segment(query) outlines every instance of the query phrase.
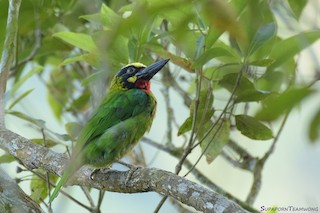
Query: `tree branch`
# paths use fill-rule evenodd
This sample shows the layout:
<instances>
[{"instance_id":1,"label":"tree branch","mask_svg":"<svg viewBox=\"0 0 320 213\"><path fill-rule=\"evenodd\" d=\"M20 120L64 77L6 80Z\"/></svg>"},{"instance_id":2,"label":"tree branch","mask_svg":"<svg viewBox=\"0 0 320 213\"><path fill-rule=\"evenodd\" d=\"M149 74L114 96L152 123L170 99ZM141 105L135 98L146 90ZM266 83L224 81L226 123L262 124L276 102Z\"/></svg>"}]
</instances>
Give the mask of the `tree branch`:
<instances>
[{"instance_id":1,"label":"tree branch","mask_svg":"<svg viewBox=\"0 0 320 213\"><path fill-rule=\"evenodd\" d=\"M136 170L129 181L126 184L126 179L129 171L117 171L109 170L96 173L94 181L89 178L93 170L92 168L84 167L77 172L72 180L67 184L74 184L96 188L115 192L128 193L137 193L154 191L164 195L168 195L181 202L203 212L247 212L237 204L220 195L184 178L169 172L153 168L144 168ZM60 175L62 174L64 165L66 160L66 156L54 152L44 147L34 143L6 129L0 128L0 147L18 159L29 169L42 168L50 172Z\"/></svg>"},{"instance_id":2,"label":"tree branch","mask_svg":"<svg viewBox=\"0 0 320 213\"><path fill-rule=\"evenodd\" d=\"M233 201L240 205L240 206L248 211L253 212L258 212L258 211L244 202L235 197L217 185L208 178L203 174L196 168L191 171L191 172L198 181L208 188ZM150 139L145 137L143 137L142 141L156 148L165 152L178 159L180 159L181 155L183 154L183 150L179 148L177 148L165 146ZM185 162L184 161L184 166L189 170L193 167L193 163L191 163L187 158Z\"/></svg>"},{"instance_id":3,"label":"tree branch","mask_svg":"<svg viewBox=\"0 0 320 213\"><path fill-rule=\"evenodd\" d=\"M88 181L88 185L96 188L100 188L102 183L103 189L110 191L126 193L134 193L155 191L163 195L170 196L177 200L198 210L205 212L247 212L242 209L236 204L220 195L186 179L169 172L153 168L141 168L136 170L127 183L126 182L126 178L129 172L107 170L106 173L100 173L95 176L95 181ZM78 184L83 183L83 179L78 179L73 182Z\"/></svg>"},{"instance_id":4,"label":"tree branch","mask_svg":"<svg viewBox=\"0 0 320 213\"><path fill-rule=\"evenodd\" d=\"M0 212L21 212L40 213L44 212L37 203L34 202L30 197L25 194L13 179L11 179L1 168L0 171L0 190L1 188L0 197Z\"/></svg>"},{"instance_id":5,"label":"tree branch","mask_svg":"<svg viewBox=\"0 0 320 213\"><path fill-rule=\"evenodd\" d=\"M9 3L8 17L7 19L6 34L0 65L0 126L4 126L4 96L6 89L7 80L9 75L10 69L13 63L14 53L15 48L16 44L16 40L18 28L18 22L19 10L21 2L21 0L10 0Z\"/></svg>"}]
</instances>

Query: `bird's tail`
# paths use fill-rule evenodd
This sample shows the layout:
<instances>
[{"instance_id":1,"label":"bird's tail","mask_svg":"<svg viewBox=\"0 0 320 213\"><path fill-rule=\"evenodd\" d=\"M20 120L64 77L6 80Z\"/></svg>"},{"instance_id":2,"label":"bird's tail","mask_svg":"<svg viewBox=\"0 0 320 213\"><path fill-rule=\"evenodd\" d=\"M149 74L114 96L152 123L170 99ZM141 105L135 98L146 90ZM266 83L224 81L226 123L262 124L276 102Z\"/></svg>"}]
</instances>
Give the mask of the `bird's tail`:
<instances>
[{"instance_id":1,"label":"bird's tail","mask_svg":"<svg viewBox=\"0 0 320 213\"><path fill-rule=\"evenodd\" d=\"M66 166L64 170L64 172L57 184L55 188L50 197L49 202L50 203L54 202L53 201L57 196L60 190L60 189L73 175L83 164L82 165L82 161L76 161L71 159L69 163Z\"/></svg>"},{"instance_id":2,"label":"bird's tail","mask_svg":"<svg viewBox=\"0 0 320 213\"><path fill-rule=\"evenodd\" d=\"M65 171L64 173L57 184L53 192L50 197L49 202L50 203L54 202L53 201L57 196L60 189L69 178L69 177Z\"/></svg>"}]
</instances>

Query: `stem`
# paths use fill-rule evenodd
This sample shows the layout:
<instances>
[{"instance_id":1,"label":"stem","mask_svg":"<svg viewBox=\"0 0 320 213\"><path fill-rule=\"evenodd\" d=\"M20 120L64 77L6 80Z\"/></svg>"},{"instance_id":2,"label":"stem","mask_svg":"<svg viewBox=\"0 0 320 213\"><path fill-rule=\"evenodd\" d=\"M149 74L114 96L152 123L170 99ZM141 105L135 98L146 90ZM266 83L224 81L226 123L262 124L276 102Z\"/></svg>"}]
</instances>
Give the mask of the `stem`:
<instances>
[{"instance_id":1,"label":"stem","mask_svg":"<svg viewBox=\"0 0 320 213\"><path fill-rule=\"evenodd\" d=\"M50 184L50 178L49 174L50 175L48 171L45 172L45 173L47 185L48 192L48 196L51 197L51 192L50 194L51 189ZM47 147L46 137L43 127L41 130L43 141L44 147ZM51 213L52 213L52 208L51 203L49 203L48 208L48 212Z\"/></svg>"},{"instance_id":2,"label":"stem","mask_svg":"<svg viewBox=\"0 0 320 213\"><path fill-rule=\"evenodd\" d=\"M199 70L195 73L197 73L197 86L196 95L195 99L193 116L191 133L189 141L187 146L181 158L176 167L176 169L175 173L178 175L182 168L182 166L187 157L191 152L192 151L192 147L196 138L194 137L196 129L196 123L198 111L199 101L200 94L201 88L201 79L202 81L201 74L201 69L199 72Z\"/></svg>"},{"instance_id":3,"label":"stem","mask_svg":"<svg viewBox=\"0 0 320 213\"><path fill-rule=\"evenodd\" d=\"M182 166L185 161L187 157L191 152L192 151L192 147L196 138L197 137L194 137L196 129L197 112L198 112L199 101L201 86L202 74L202 70L196 70L197 76L197 87L195 100L194 107L193 117L192 124L192 128L190 138L187 146L184 151L184 152L175 168L175 174L179 174L182 168ZM164 196L159 203L156 208L154 212L154 213L158 213L161 208L165 202L167 200L168 196Z\"/></svg>"},{"instance_id":4,"label":"stem","mask_svg":"<svg viewBox=\"0 0 320 213\"><path fill-rule=\"evenodd\" d=\"M278 131L271 146L264 156L259 160L258 161L253 172L253 177L254 179L249 193L247 197L246 202L248 205L252 205L256 199L260 191L262 183L262 170L264 167L266 161L274 151L275 147L276 144L283 129L289 115L290 111L288 111L285 115Z\"/></svg>"}]
</instances>

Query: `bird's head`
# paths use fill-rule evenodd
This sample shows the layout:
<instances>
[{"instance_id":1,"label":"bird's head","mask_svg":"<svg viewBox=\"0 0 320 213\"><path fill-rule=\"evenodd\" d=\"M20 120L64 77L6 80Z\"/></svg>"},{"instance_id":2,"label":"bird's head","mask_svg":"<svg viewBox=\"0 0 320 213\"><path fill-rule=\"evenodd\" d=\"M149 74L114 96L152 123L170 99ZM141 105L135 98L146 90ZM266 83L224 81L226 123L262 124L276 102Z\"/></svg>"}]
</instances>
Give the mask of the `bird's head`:
<instances>
[{"instance_id":1,"label":"bird's head","mask_svg":"<svg viewBox=\"0 0 320 213\"><path fill-rule=\"evenodd\" d=\"M127 65L120 69L120 70L114 78L112 83L111 88L125 90L137 88L135 89L141 89L147 92L150 92L150 81L155 74L162 69L169 60L170 59L164 59L166 60L161 60L152 64L149 66L145 66L144 64L138 63L132 63Z\"/></svg>"}]
</instances>

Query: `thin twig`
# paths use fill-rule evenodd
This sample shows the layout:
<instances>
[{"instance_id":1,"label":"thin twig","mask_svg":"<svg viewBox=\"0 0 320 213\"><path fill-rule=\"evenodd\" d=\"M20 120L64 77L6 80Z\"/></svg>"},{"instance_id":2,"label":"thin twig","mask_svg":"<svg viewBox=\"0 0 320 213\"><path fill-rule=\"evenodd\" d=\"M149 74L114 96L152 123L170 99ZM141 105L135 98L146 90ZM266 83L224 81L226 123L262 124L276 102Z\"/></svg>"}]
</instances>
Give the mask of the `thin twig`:
<instances>
[{"instance_id":1,"label":"thin twig","mask_svg":"<svg viewBox=\"0 0 320 213\"><path fill-rule=\"evenodd\" d=\"M168 72L167 77L167 83L171 85L169 86L174 89L183 99L185 105L189 107L192 101L189 95L186 91L182 89L176 81L175 79L170 72Z\"/></svg>"},{"instance_id":2,"label":"thin twig","mask_svg":"<svg viewBox=\"0 0 320 213\"><path fill-rule=\"evenodd\" d=\"M196 69L197 77L196 76L197 80L196 82L197 86L195 101L194 104L194 108L192 124L191 133L187 147L184 150L184 152L175 168L175 174L179 174L182 168L182 166L188 155L191 153L192 147L193 144L195 139L194 136L196 129L196 121L198 112L199 100L201 87L201 83L202 77L201 79L202 74L201 73L202 71L198 69L197 71ZM158 213L161 208L165 202L168 197L169 196L164 196L159 203L154 211L154 213Z\"/></svg>"},{"instance_id":3,"label":"thin twig","mask_svg":"<svg viewBox=\"0 0 320 213\"><path fill-rule=\"evenodd\" d=\"M167 139L166 143L171 144L172 144L172 126L173 116L174 118L173 110L170 103L169 87L166 84L163 89L161 91L165 100L167 115L167 129L166 133L167 137L166 139ZM167 76L169 72L170 71L166 69L165 71L164 69L162 80L163 83L167 82Z\"/></svg>"},{"instance_id":4,"label":"thin twig","mask_svg":"<svg viewBox=\"0 0 320 213\"><path fill-rule=\"evenodd\" d=\"M196 161L193 165L189 170L183 177L185 177L190 173L191 173L193 169L197 166L201 159L207 151L209 147L214 140L216 138L220 131L222 127L224 121L220 122L219 121L219 125L217 129L214 133L210 140L210 141L202 151L200 155Z\"/></svg>"},{"instance_id":5,"label":"thin twig","mask_svg":"<svg viewBox=\"0 0 320 213\"><path fill-rule=\"evenodd\" d=\"M72 201L84 208L88 210L88 211L92 211L92 207L91 209L90 207L85 205L79 201L74 198L63 190L61 188L58 192L62 194ZM46 177L45 177L40 173L36 172L33 170L28 170L33 173L43 180L46 181ZM49 182L52 187L56 187L55 183Z\"/></svg>"},{"instance_id":6,"label":"thin twig","mask_svg":"<svg viewBox=\"0 0 320 213\"><path fill-rule=\"evenodd\" d=\"M51 193L49 192L51 192L50 181L49 172L47 171L45 172L47 185L48 192L48 196L51 197ZM45 133L43 128L41 128L42 137L43 141L44 147L47 147L47 145ZM48 212L51 213L52 213L52 208L51 203L49 203L48 208Z\"/></svg>"},{"instance_id":7,"label":"thin twig","mask_svg":"<svg viewBox=\"0 0 320 213\"><path fill-rule=\"evenodd\" d=\"M253 172L256 166L259 159L255 157L254 157L248 152L240 146L234 141L233 140L229 140L228 144L227 142L227 147L229 148L238 155L240 159L238 160L233 159L235 158L230 157L230 155L225 152L222 152L221 155L223 157L231 164L236 167L252 172Z\"/></svg>"},{"instance_id":8,"label":"thin twig","mask_svg":"<svg viewBox=\"0 0 320 213\"><path fill-rule=\"evenodd\" d=\"M99 196L97 205L96 210L97 208L97 212L100 212L100 210L102 203L105 193L105 191L104 190L100 190L99 192Z\"/></svg>"},{"instance_id":9,"label":"thin twig","mask_svg":"<svg viewBox=\"0 0 320 213\"><path fill-rule=\"evenodd\" d=\"M223 110L215 122L206 133L199 141L199 142L195 144L192 148L193 149L195 148L203 142L204 140L210 133L215 127L222 118L227 111L231 102L232 102L233 98L238 87L239 86L243 71L243 67L238 74L236 81L236 82L233 88L230 96Z\"/></svg>"},{"instance_id":10,"label":"thin twig","mask_svg":"<svg viewBox=\"0 0 320 213\"><path fill-rule=\"evenodd\" d=\"M255 167L253 175L254 179L249 193L247 197L246 202L248 205L252 205L256 199L257 196L260 191L262 182L262 170L266 161L274 151L275 147L276 144L278 140L286 122L290 112L289 110L285 115L277 133L274 139L272 144L269 149L261 159L259 160L258 161Z\"/></svg>"},{"instance_id":11,"label":"thin twig","mask_svg":"<svg viewBox=\"0 0 320 213\"><path fill-rule=\"evenodd\" d=\"M188 144L179 162L176 167L176 174L178 174L181 170L183 163L187 157L191 152L192 151L192 147L196 138L194 136L196 132L196 122L198 114L199 101L201 88L202 74L201 75L202 70L198 70L198 69L196 70L197 76L196 85L197 83L196 90L196 95L194 103L194 108L193 115L191 132Z\"/></svg>"},{"instance_id":12,"label":"thin twig","mask_svg":"<svg viewBox=\"0 0 320 213\"><path fill-rule=\"evenodd\" d=\"M86 189L88 188L84 186L80 186L80 187L84 193L87 199L88 200L91 207L91 208L95 209L93 208L97 208L96 207L92 198L88 189Z\"/></svg>"},{"instance_id":13,"label":"thin twig","mask_svg":"<svg viewBox=\"0 0 320 213\"><path fill-rule=\"evenodd\" d=\"M230 96L222 112L219 116L215 122L206 133L199 141L199 142L194 145L190 151L195 148L199 145L206 139L216 126L216 125L220 124L219 125L217 129L212 138L205 148L205 149L198 158L196 162L192 168L191 169L191 170L195 168L195 167L200 161L200 160L204 155L206 151L210 145L214 140L213 139L215 138L219 131L222 126L222 122L220 122L222 118L225 114L226 113L228 108L232 101L236 91L240 83L241 77L242 77L243 67L238 74L236 81L236 82L233 88ZM191 172L190 170L183 176L185 177Z\"/></svg>"},{"instance_id":14,"label":"thin twig","mask_svg":"<svg viewBox=\"0 0 320 213\"><path fill-rule=\"evenodd\" d=\"M196 168L191 172L197 180L210 189L220 194L237 203L243 207L245 209L251 212L259 212L244 202L240 200L224 190L209 179L201 172ZM178 159L180 158L183 153L183 149L169 147L154 141L151 139L143 137L142 142L143 142L152 146L158 149L159 150L166 152L172 156ZM190 170L193 166L193 162L192 164L187 158L184 164L185 167Z\"/></svg>"}]
</instances>

